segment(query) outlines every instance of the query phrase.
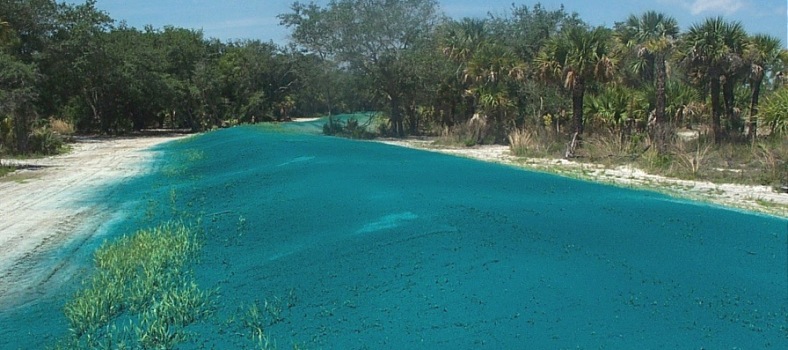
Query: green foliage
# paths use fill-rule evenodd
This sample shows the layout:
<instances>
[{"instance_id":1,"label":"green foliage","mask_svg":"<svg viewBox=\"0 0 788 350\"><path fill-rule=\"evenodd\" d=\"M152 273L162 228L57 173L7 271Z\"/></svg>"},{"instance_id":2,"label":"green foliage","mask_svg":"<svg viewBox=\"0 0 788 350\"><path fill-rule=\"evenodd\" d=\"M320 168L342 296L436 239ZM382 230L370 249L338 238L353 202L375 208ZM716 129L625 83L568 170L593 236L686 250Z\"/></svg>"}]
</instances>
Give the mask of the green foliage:
<instances>
[{"instance_id":1,"label":"green foliage","mask_svg":"<svg viewBox=\"0 0 788 350\"><path fill-rule=\"evenodd\" d=\"M788 134L788 89L781 89L767 97L765 102L761 109L760 115L762 122L762 124L770 128L772 133L776 135L784 135Z\"/></svg>"},{"instance_id":2,"label":"green foliage","mask_svg":"<svg viewBox=\"0 0 788 350\"><path fill-rule=\"evenodd\" d=\"M199 239L191 229L180 223L169 223L154 228L140 231L132 235L122 237L114 242L103 244L95 253L95 271L85 284L65 306L64 311L70 325L70 336L58 344L59 348L81 348L103 346L102 344L115 344L121 339L127 347L148 349L159 348L170 349L185 339L184 327L203 318L212 311L210 294L199 289L187 267L200 248Z\"/></svg>"},{"instance_id":3,"label":"green foliage","mask_svg":"<svg viewBox=\"0 0 788 350\"><path fill-rule=\"evenodd\" d=\"M644 123L650 109L648 101L639 91L614 86L605 88L598 94L590 96L585 103L585 111L587 120L592 120L596 125L607 126L614 130L620 131L630 122L634 123L638 121Z\"/></svg>"},{"instance_id":4,"label":"green foliage","mask_svg":"<svg viewBox=\"0 0 788 350\"><path fill-rule=\"evenodd\" d=\"M12 56L0 51L0 116L4 117L0 129L0 146L4 147L15 153L24 153L29 151L29 134L35 118L33 103L38 95L35 88L38 77L34 66L23 62Z\"/></svg>"},{"instance_id":5,"label":"green foliage","mask_svg":"<svg viewBox=\"0 0 788 350\"><path fill-rule=\"evenodd\" d=\"M327 7L305 6L298 3L294 4L292 13L280 16L284 25L295 28L293 38L298 45L321 56L329 55L366 78L379 100L386 100L393 133L397 136L405 136L403 110L416 95L412 89L418 88L419 75L411 62L419 56L413 52L424 46L438 20L437 3L433 0L408 0L380 1L342 0L329 3Z\"/></svg>"},{"instance_id":6,"label":"green foliage","mask_svg":"<svg viewBox=\"0 0 788 350\"><path fill-rule=\"evenodd\" d=\"M29 151L36 154L45 155L51 155L60 153L64 146L64 140L62 136L54 131L48 126L43 126L33 130L29 137Z\"/></svg>"},{"instance_id":7,"label":"green foliage","mask_svg":"<svg viewBox=\"0 0 788 350\"><path fill-rule=\"evenodd\" d=\"M327 123L323 125L323 135L340 136L355 139L371 139L377 136L374 133L367 130L368 127L373 120L373 117L370 117L365 124L359 124L359 120L353 117L349 118L345 121L330 116Z\"/></svg>"}]
</instances>

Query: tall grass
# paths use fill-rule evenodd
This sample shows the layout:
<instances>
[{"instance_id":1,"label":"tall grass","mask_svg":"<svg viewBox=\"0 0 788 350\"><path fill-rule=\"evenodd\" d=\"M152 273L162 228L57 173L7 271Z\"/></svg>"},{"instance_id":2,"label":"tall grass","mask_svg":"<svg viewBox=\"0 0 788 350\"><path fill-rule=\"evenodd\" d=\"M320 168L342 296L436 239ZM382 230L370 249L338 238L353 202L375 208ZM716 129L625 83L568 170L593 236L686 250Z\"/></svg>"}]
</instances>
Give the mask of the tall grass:
<instances>
[{"instance_id":1,"label":"tall grass","mask_svg":"<svg viewBox=\"0 0 788 350\"><path fill-rule=\"evenodd\" d=\"M541 129L532 130L523 128L514 130L508 134L508 139L511 153L516 156L527 157L547 157L556 156L560 157L560 153L564 145L554 133Z\"/></svg>"},{"instance_id":2,"label":"tall grass","mask_svg":"<svg viewBox=\"0 0 788 350\"><path fill-rule=\"evenodd\" d=\"M487 121L486 117L481 117L475 116L466 122L455 125L451 127L445 126L438 131L438 137L435 143L452 146L461 146L470 147L481 144L490 144L495 142L497 137L495 128Z\"/></svg>"}]
</instances>

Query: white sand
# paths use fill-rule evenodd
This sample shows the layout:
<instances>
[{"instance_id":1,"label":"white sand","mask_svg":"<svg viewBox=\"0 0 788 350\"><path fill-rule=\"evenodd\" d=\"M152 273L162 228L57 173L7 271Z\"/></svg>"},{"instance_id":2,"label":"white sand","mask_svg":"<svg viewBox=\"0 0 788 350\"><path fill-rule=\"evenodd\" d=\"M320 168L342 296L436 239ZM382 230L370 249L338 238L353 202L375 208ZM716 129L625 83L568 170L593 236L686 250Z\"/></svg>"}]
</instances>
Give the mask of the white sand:
<instances>
[{"instance_id":1,"label":"white sand","mask_svg":"<svg viewBox=\"0 0 788 350\"><path fill-rule=\"evenodd\" d=\"M733 184L717 184L709 182L684 180L649 174L639 169L626 166L607 168L601 165L575 162L563 159L523 158L512 155L508 146L490 145L462 148L435 146L431 141L419 140L384 140L383 143L399 146L421 149L510 165L528 169L544 171L577 178L629 187L642 188L654 190L678 197L707 202L729 207L760 212L782 217L788 217L788 194L775 192L771 187Z\"/></svg>"},{"instance_id":2,"label":"white sand","mask_svg":"<svg viewBox=\"0 0 788 350\"><path fill-rule=\"evenodd\" d=\"M96 233L111 214L102 206L101 201L83 201L101 187L115 182L120 183L145 172L154 154L148 148L178 137L147 137L107 139L84 138L73 144L73 150L67 154L47 158L14 162L42 167L35 170L20 170L0 179L0 258L0 306L11 300L13 304L34 298L40 294L45 293L49 284L68 279L71 274L65 270L72 266L70 255L54 257L50 253L71 243L77 246ZM12 161L2 160L6 165Z\"/></svg>"}]
</instances>

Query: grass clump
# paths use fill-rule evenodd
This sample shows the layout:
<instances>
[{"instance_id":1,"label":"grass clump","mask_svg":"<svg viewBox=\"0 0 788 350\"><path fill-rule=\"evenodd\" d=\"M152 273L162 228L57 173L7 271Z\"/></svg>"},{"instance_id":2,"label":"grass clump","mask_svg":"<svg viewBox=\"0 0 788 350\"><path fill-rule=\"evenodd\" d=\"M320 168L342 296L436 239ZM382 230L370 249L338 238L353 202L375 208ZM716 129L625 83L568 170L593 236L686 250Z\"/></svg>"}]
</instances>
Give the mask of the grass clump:
<instances>
[{"instance_id":1,"label":"grass clump","mask_svg":"<svg viewBox=\"0 0 788 350\"><path fill-rule=\"evenodd\" d=\"M191 273L186 267L200 249L200 243L193 231L182 223L167 223L151 229L142 230L109 243L104 243L95 254L95 273L65 306L64 311L70 326L69 337L58 344L55 349L92 348L118 348L169 349L186 339L184 327L201 319L212 311L211 294L202 290L197 286Z\"/></svg>"},{"instance_id":2,"label":"grass clump","mask_svg":"<svg viewBox=\"0 0 788 350\"><path fill-rule=\"evenodd\" d=\"M510 150L513 155L520 157L533 157L537 158L546 157L560 157L561 151L564 146L562 142L557 139L554 134L546 130L537 128L533 130L524 129L516 129L509 133L508 138Z\"/></svg>"}]
</instances>

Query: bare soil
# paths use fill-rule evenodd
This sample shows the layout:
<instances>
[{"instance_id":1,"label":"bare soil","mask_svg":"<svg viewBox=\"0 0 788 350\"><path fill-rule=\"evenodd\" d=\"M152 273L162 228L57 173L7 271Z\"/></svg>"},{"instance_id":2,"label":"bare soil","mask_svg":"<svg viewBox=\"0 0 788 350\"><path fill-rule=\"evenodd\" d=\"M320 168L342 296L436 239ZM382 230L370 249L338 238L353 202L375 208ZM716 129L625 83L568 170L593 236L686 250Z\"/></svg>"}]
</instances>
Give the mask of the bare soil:
<instances>
[{"instance_id":1,"label":"bare soil","mask_svg":"<svg viewBox=\"0 0 788 350\"><path fill-rule=\"evenodd\" d=\"M150 149L154 145L173 140L184 136L156 136L151 137L117 138L80 138L72 145L73 149L67 154L45 158L26 160L3 160L3 164L18 165L22 169L0 178L0 266L0 305L15 304L31 300L46 292L49 283L70 278L69 267L73 266L71 254L59 257L53 255L64 247L78 247L98 232L111 215L110 211L102 205L101 200L87 200L100 187L120 184L149 170L148 165L154 154Z\"/></svg>"}]
</instances>

